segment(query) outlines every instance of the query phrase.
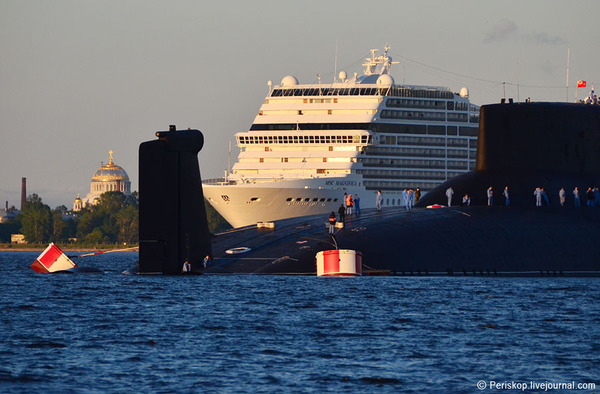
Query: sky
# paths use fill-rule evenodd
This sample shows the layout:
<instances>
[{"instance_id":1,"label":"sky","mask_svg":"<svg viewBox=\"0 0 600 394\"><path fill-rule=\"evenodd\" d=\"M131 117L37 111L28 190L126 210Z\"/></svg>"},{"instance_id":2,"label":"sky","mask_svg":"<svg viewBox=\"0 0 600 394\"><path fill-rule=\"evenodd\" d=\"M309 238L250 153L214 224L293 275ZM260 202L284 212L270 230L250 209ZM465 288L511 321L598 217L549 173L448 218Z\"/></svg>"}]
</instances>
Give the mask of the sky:
<instances>
[{"instance_id":1,"label":"sky","mask_svg":"<svg viewBox=\"0 0 600 394\"><path fill-rule=\"evenodd\" d=\"M469 88L471 102L479 105L498 102L504 96L523 101L571 101L589 94L589 89L575 89L577 79L600 86L600 1L509 0L498 1L399 0L391 1L317 0L191 1L177 0L0 0L0 204L20 207L21 177L27 177L27 194L36 193L52 208L63 204L71 209L75 196L88 194L91 178L100 165L108 162L110 150L114 151L114 162L126 170L132 182L132 190L138 190L138 144L155 139L155 132L176 124L178 129L201 129L206 140L198 158L203 179L223 176L228 164L228 143L233 143L232 162L237 158L234 135L249 129L268 91L267 81L278 84L285 75L294 75L303 83L333 82L334 71L361 72L362 59L388 43L393 60L402 62L392 67L392 74L397 83L448 87L457 93L463 86Z\"/></svg>"}]
</instances>

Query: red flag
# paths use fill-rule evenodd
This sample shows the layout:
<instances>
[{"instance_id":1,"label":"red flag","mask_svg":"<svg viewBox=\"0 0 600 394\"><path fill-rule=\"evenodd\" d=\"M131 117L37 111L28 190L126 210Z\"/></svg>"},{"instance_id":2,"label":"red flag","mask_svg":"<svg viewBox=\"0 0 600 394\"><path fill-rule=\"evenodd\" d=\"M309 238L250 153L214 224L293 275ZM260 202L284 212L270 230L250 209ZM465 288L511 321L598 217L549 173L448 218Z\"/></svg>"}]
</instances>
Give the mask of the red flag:
<instances>
[{"instance_id":1,"label":"red flag","mask_svg":"<svg viewBox=\"0 0 600 394\"><path fill-rule=\"evenodd\" d=\"M584 80L578 80L577 83L577 88L582 88L586 87L586 81Z\"/></svg>"}]
</instances>

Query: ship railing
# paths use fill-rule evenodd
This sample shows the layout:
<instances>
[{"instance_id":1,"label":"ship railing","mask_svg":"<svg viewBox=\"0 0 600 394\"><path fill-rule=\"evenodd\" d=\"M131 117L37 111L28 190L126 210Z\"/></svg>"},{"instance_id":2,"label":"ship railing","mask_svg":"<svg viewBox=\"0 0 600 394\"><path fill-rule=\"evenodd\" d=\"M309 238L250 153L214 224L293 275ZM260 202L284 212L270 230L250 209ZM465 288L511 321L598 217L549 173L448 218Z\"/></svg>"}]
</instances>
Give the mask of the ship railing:
<instances>
[{"instance_id":1,"label":"ship railing","mask_svg":"<svg viewBox=\"0 0 600 394\"><path fill-rule=\"evenodd\" d=\"M235 181L227 180L226 178L222 177L220 178L214 178L204 179L202 180L202 184L211 185L232 185L237 183Z\"/></svg>"}]
</instances>

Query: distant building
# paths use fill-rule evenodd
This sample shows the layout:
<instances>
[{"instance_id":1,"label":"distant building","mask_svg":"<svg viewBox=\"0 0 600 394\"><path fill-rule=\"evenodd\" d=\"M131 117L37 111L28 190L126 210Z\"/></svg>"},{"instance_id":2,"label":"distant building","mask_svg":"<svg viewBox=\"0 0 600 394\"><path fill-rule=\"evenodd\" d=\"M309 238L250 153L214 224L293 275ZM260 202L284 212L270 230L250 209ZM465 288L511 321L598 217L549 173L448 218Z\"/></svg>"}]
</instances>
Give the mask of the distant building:
<instances>
[{"instance_id":1,"label":"distant building","mask_svg":"<svg viewBox=\"0 0 600 394\"><path fill-rule=\"evenodd\" d=\"M101 163L101 167L96 171L92 178L90 186L90 191L84 199L80 199L79 193L73 204L73 211L77 212L84 208L97 204L100 200L100 197L103 193L111 191L119 191L127 195L131 195L131 183L128 175L124 169L113 162L113 151L109 151L109 162L106 166Z\"/></svg>"},{"instance_id":2,"label":"distant building","mask_svg":"<svg viewBox=\"0 0 600 394\"><path fill-rule=\"evenodd\" d=\"M25 236L22 234L11 234L11 243L22 244L26 244Z\"/></svg>"},{"instance_id":3,"label":"distant building","mask_svg":"<svg viewBox=\"0 0 600 394\"><path fill-rule=\"evenodd\" d=\"M5 209L0 209L0 223L6 222L6 221L14 219L22 212L13 208L11 209L7 208Z\"/></svg>"}]
</instances>

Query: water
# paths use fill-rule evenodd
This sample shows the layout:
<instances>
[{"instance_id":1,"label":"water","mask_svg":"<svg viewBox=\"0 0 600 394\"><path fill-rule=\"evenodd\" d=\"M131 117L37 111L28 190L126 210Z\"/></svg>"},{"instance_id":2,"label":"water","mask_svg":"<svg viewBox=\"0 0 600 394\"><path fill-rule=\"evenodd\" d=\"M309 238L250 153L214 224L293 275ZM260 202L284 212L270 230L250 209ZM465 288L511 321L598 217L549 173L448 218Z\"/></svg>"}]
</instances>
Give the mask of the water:
<instances>
[{"instance_id":1,"label":"water","mask_svg":"<svg viewBox=\"0 0 600 394\"><path fill-rule=\"evenodd\" d=\"M600 279L564 278L392 277L333 278L273 276L196 276L178 277L121 275L137 260L137 253L118 253L89 257L79 264L104 269L104 274L36 274L28 267L39 252L0 252L0 391L13 393L52 392L366 392L477 392L476 382L593 382L600 388L600 294Z\"/></svg>"}]
</instances>

